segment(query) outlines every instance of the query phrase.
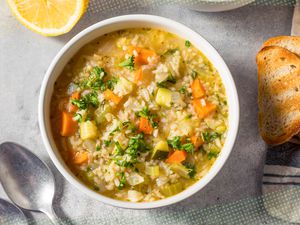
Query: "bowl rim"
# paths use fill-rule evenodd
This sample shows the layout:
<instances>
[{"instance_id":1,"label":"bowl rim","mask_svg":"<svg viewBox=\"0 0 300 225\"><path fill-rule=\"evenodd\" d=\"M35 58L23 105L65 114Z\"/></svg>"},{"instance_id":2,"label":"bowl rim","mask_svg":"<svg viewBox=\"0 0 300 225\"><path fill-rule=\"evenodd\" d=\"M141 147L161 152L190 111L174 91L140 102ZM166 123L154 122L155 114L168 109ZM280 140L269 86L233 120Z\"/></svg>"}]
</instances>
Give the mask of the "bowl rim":
<instances>
[{"instance_id":1,"label":"bowl rim","mask_svg":"<svg viewBox=\"0 0 300 225\"><path fill-rule=\"evenodd\" d=\"M207 185L216 175L221 169L230 155L237 136L239 124L239 103L238 96L235 84L231 74L223 59L210 43L203 38L202 36L186 26L180 23L164 17L144 14L133 14L114 17L96 23L88 27L76 35L62 47L52 61L48 69L42 82L39 98L38 107L38 119L40 131L44 145L52 161L61 174L73 185L82 192L94 199L110 205L123 208L140 209L150 209L170 205L183 200L193 195ZM70 170L66 169L66 165L58 159L53 149L56 145L51 145L49 135L51 128L47 131L45 113L45 107L50 107L45 105L45 100L48 89L50 88L48 84L50 79L54 75L53 71L60 62L66 52L82 39L87 36L106 26L114 26L117 24L128 23L130 22L137 22L148 23L143 27L153 27L153 24L160 24L162 29L174 33L171 28L179 31L175 34L182 38L184 34L188 33L194 39L198 41L209 50L209 55L215 58L219 62L217 67L215 62L211 62L216 67L222 68L223 73L219 72L225 87L227 99L229 100L228 92L230 95L228 121L229 126L228 130L228 134L221 152L207 174L194 184L183 191L173 196L164 199L151 202L131 202L123 201L104 196L99 193L94 192L75 177ZM208 53L197 47L210 61L213 59L207 57ZM226 85L223 79L226 79ZM85 45L84 43L79 49Z\"/></svg>"}]
</instances>

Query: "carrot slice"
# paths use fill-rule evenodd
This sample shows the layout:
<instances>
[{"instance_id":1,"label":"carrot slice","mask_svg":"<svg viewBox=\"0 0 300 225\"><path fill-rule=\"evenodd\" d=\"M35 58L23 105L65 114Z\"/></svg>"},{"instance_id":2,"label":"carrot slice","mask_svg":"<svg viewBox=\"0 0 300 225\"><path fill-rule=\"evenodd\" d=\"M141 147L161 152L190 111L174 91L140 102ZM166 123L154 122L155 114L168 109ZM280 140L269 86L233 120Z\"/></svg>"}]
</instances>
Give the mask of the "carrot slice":
<instances>
[{"instance_id":1,"label":"carrot slice","mask_svg":"<svg viewBox=\"0 0 300 225\"><path fill-rule=\"evenodd\" d=\"M143 117L140 118L139 127L139 131L140 131L146 134L152 134L153 130L153 129L150 122L147 118Z\"/></svg>"},{"instance_id":2,"label":"carrot slice","mask_svg":"<svg viewBox=\"0 0 300 225\"><path fill-rule=\"evenodd\" d=\"M195 135L191 137L191 142L194 146L196 151L197 150L198 150L199 147L204 143L201 137L199 137Z\"/></svg>"},{"instance_id":3,"label":"carrot slice","mask_svg":"<svg viewBox=\"0 0 300 225\"><path fill-rule=\"evenodd\" d=\"M76 92L72 93L70 100L71 101L77 99L77 101L80 97L80 92ZM70 110L70 112L74 112L78 110L78 107L76 105L70 104L69 112Z\"/></svg>"},{"instance_id":4,"label":"carrot slice","mask_svg":"<svg viewBox=\"0 0 300 225\"><path fill-rule=\"evenodd\" d=\"M116 104L118 104L121 100L122 98L115 94L111 90L107 89L107 90L103 92L105 99L109 100L115 103Z\"/></svg>"},{"instance_id":5,"label":"carrot slice","mask_svg":"<svg viewBox=\"0 0 300 225\"><path fill-rule=\"evenodd\" d=\"M62 114L62 118L61 135L64 136L70 136L74 135L77 129L77 122L73 120L73 115L67 112L63 111Z\"/></svg>"},{"instance_id":6,"label":"carrot slice","mask_svg":"<svg viewBox=\"0 0 300 225\"><path fill-rule=\"evenodd\" d=\"M137 54L136 56L135 54L134 62L137 64L141 65L145 65L149 63L148 60L149 56L150 57L156 56L156 52L151 50L137 47L131 47L130 50L131 54L134 54L134 50Z\"/></svg>"},{"instance_id":7,"label":"carrot slice","mask_svg":"<svg viewBox=\"0 0 300 225\"><path fill-rule=\"evenodd\" d=\"M143 71L141 67L135 74L134 81L134 83L138 84L141 80L142 82L143 76Z\"/></svg>"},{"instance_id":8,"label":"carrot slice","mask_svg":"<svg viewBox=\"0 0 300 225\"><path fill-rule=\"evenodd\" d=\"M204 118L209 115L216 111L216 105L210 103L204 99L194 99L193 102L194 110L195 110L197 114L200 119Z\"/></svg>"},{"instance_id":9,"label":"carrot slice","mask_svg":"<svg viewBox=\"0 0 300 225\"><path fill-rule=\"evenodd\" d=\"M88 160L88 152L76 152L73 158L73 162L78 165L80 165L87 162Z\"/></svg>"},{"instance_id":10,"label":"carrot slice","mask_svg":"<svg viewBox=\"0 0 300 225\"><path fill-rule=\"evenodd\" d=\"M179 163L183 162L186 158L187 156L187 152L178 150L175 150L168 158L166 161L166 162L171 164L172 163Z\"/></svg>"},{"instance_id":11,"label":"carrot slice","mask_svg":"<svg viewBox=\"0 0 300 225\"><path fill-rule=\"evenodd\" d=\"M191 85L192 93L193 97L196 98L201 98L205 96L205 90L202 84L201 83L200 79L195 79Z\"/></svg>"}]
</instances>

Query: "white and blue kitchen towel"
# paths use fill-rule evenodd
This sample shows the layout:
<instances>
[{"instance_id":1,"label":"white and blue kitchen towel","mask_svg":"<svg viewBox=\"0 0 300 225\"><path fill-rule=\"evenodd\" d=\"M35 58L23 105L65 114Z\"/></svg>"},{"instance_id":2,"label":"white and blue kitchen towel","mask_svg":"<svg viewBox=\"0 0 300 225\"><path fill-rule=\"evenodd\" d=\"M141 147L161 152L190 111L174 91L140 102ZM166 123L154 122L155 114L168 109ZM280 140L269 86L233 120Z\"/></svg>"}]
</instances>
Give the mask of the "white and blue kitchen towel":
<instances>
[{"instance_id":1,"label":"white and blue kitchen towel","mask_svg":"<svg viewBox=\"0 0 300 225\"><path fill-rule=\"evenodd\" d=\"M296 205L291 203L295 201L290 201L287 198L299 199L300 195L300 145L293 143L287 143L279 146L269 147L267 152L266 159L266 163L264 167L264 171L262 183L262 190L264 196L272 196L272 198L264 197L264 205L269 214L275 217L289 222L296 223L300 223L300 202L296 202ZM283 190L289 189L290 188L295 190L293 195L288 196L284 195L269 195L275 192L279 192Z\"/></svg>"}]
</instances>

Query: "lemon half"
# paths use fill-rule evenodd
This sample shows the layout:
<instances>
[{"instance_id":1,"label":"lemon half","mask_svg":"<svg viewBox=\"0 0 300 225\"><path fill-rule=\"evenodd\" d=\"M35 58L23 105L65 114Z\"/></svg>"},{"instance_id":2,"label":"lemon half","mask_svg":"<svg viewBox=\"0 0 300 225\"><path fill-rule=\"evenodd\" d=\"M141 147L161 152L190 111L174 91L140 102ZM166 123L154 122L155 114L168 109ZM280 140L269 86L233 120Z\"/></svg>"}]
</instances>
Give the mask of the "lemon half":
<instances>
[{"instance_id":1,"label":"lemon half","mask_svg":"<svg viewBox=\"0 0 300 225\"><path fill-rule=\"evenodd\" d=\"M16 18L24 25L28 28L40 34L47 36L55 36L60 35L66 33L70 31L84 13L88 5L88 0L7 0L8 4Z\"/></svg>"}]
</instances>

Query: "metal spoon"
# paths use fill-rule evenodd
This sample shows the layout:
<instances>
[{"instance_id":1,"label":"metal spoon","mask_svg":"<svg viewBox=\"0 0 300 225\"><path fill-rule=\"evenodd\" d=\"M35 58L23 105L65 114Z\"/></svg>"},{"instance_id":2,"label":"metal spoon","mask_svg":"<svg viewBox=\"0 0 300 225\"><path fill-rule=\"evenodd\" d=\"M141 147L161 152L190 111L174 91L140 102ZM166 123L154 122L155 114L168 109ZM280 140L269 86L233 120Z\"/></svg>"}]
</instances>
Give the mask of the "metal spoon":
<instances>
[{"instance_id":1,"label":"metal spoon","mask_svg":"<svg viewBox=\"0 0 300 225\"><path fill-rule=\"evenodd\" d=\"M0 225L9 224L28 225L27 220L23 212L17 207L11 203L3 199L0 199Z\"/></svg>"},{"instance_id":2,"label":"metal spoon","mask_svg":"<svg viewBox=\"0 0 300 225\"><path fill-rule=\"evenodd\" d=\"M19 207L27 210L43 212L49 217L53 224L61 224L53 209L53 200L55 192L55 182L53 174L47 165L35 155L25 148L17 144L9 142L0 144L0 181L9 198Z\"/></svg>"}]
</instances>

